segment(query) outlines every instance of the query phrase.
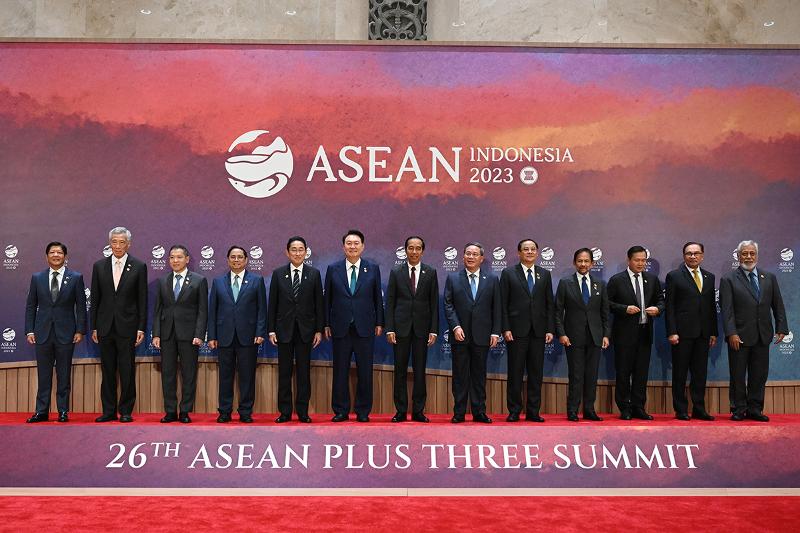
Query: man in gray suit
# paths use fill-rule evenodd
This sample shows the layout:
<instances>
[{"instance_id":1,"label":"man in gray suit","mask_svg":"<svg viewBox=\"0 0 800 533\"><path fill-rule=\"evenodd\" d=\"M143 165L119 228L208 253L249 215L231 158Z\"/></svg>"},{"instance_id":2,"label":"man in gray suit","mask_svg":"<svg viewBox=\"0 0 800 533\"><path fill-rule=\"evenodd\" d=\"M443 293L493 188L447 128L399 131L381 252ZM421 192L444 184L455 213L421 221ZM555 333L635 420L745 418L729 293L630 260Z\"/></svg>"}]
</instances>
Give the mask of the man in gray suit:
<instances>
[{"instance_id":1,"label":"man in gray suit","mask_svg":"<svg viewBox=\"0 0 800 533\"><path fill-rule=\"evenodd\" d=\"M194 408L199 347L205 338L208 304L208 287L206 278L187 269L190 258L187 248L182 245L173 245L169 252L169 261L172 272L159 280L153 316L152 339L153 345L161 350L162 364L162 389L164 397L165 416L161 420L162 424L179 420L182 424L191 422L189 414ZM177 368L179 359L181 368L182 390L179 417L176 391L177 381Z\"/></svg>"},{"instance_id":2,"label":"man in gray suit","mask_svg":"<svg viewBox=\"0 0 800 533\"><path fill-rule=\"evenodd\" d=\"M770 419L763 413L765 387L768 375L769 359L769 344L773 339L778 344L789 330L783 301L775 275L756 268L758 257L758 244L750 239L739 243L737 250L740 267L723 276L720 285L720 305L723 318L723 329L728 343L732 420L740 421L746 418L766 423Z\"/></svg>"}]
</instances>

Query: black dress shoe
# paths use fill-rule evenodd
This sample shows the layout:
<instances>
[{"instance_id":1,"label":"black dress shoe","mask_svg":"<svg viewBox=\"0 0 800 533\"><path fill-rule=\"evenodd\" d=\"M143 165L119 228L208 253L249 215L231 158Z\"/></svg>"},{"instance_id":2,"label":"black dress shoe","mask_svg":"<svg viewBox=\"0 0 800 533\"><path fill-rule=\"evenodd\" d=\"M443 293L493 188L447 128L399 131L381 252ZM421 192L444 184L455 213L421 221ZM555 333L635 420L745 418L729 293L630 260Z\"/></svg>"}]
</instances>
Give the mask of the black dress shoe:
<instances>
[{"instance_id":1,"label":"black dress shoe","mask_svg":"<svg viewBox=\"0 0 800 533\"><path fill-rule=\"evenodd\" d=\"M182 423L186 424L187 423L191 423L191 420L189 416L189 413L180 413L179 418L179 422Z\"/></svg>"},{"instance_id":2,"label":"black dress shoe","mask_svg":"<svg viewBox=\"0 0 800 533\"><path fill-rule=\"evenodd\" d=\"M528 413L527 415L526 413L526 421L531 422L544 423L545 419L540 416L540 415L532 413Z\"/></svg>"},{"instance_id":3,"label":"black dress shoe","mask_svg":"<svg viewBox=\"0 0 800 533\"><path fill-rule=\"evenodd\" d=\"M130 415L121 415L119 420L120 420L121 423L129 423L133 422L133 417Z\"/></svg>"},{"instance_id":4,"label":"black dress shoe","mask_svg":"<svg viewBox=\"0 0 800 533\"><path fill-rule=\"evenodd\" d=\"M300 422L305 423L311 423L312 421L312 419L307 415L298 415L298 418Z\"/></svg>"},{"instance_id":5,"label":"black dress shoe","mask_svg":"<svg viewBox=\"0 0 800 533\"><path fill-rule=\"evenodd\" d=\"M429 423L430 421L428 417L423 413L419 412L421 413L416 413L412 414L412 420L418 422L425 423Z\"/></svg>"},{"instance_id":6,"label":"black dress shoe","mask_svg":"<svg viewBox=\"0 0 800 533\"><path fill-rule=\"evenodd\" d=\"M746 418L745 417L744 413L736 412L735 412L731 415L730 420L735 421L742 421Z\"/></svg>"},{"instance_id":7,"label":"black dress shoe","mask_svg":"<svg viewBox=\"0 0 800 533\"><path fill-rule=\"evenodd\" d=\"M464 415L453 415L453 417L451 419L451 423L461 423L465 422L465 418Z\"/></svg>"},{"instance_id":8,"label":"black dress shoe","mask_svg":"<svg viewBox=\"0 0 800 533\"><path fill-rule=\"evenodd\" d=\"M769 417L759 412L749 412L746 414L746 418L756 421L763 422L769 422Z\"/></svg>"},{"instance_id":9,"label":"black dress shoe","mask_svg":"<svg viewBox=\"0 0 800 533\"><path fill-rule=\"evenodd\" d=\"M485 413L478 413L480 414L473 415L472 420L475 422L483 423L488 424L492 423L492 419L488 417Z\"/></svg>"},{"instance_id":10,"label":"black dress shoe","mask_svg":"<svg viewBox=\"0 0 800 533\"><path fill-rule=\"evenodd\" d=\"M178 420L178 417L176 413L168 413L163 417L161 418L160 422L163 423L169 423L174 422Z\"/></svg>"},{"instance_id":11,"label":"black dress shoe","mask_svg":"<svg viewBox=\"0 0 800 533\"><path fill-rule=\"evenodd\" d=\"M625 420L631 420L632 418L631 412L627 410L623 410L620 414L620 419Z\"/></svg>"},{"instance_id":12,"label":"black dress shoe","mask_svg":"<svg viewBox=\"0 0 800 533\"><path fill-rule=\"evenodd\" d=\"M692 416L693 419L697 419L707 421L712 421L716 418L705 411L693 411Z\"/></svg>"},{"instance_id":13,"label":"black dress shoe","mask_svg":"<svg viewBox=\"0 0 800 533\"><path fill-rule=\"evenodd\" d=\"M254 421L251 415L241 415L240 413L239 421L243 423L253 423Z\"/></svg>"},{"instance_id":14,"label":"black dress shoe","mask_svg":"<svg viewBox=\"0 0 800 533\"><path fill-rule=\"evenodd\" d=\"M369 416L367 415L357 415L357 419L356 417L357 422L363 423L367 423L370 422Z\"/></svg>"},{"instance_id":15,"label":"black dress shoe","mask_svg":"<svg viewBox=\"0 0 800 533\"><path fill-rule=\"evenodd\" d=\"M340 422L347 421L350 417L346 414L338 413L340 414L335 414L331 420L333 421L331 422Z\"/></svg>"},{"instance_id":16,"label":"black dress shoe","mask_svg":"<svg viewBox=\"0 0 800 533\"><path fill-rule=\"evenodd\" d=\"M117 416L113 414L108 414L110 415L103 414L95 419L95 422L100 423L108 422L117 420Z\"/></svg>"},{"instance_id":17,"label":"black dress shoe","mask_svg":"<svg viewBox=\"0 0 800 533\"><path fill-rule=\"evenodd\" d=\"M227 413L220 413L218 417L216 421L218 422L216 423L227 423L231 421L231 415Z\"/></svg>"},{"instance_id":18,"label":"black dress shoe","mask_svg":"<svg viewBox=\"0 0 800 533\"><path fill-rule=\"evenodd\" d=\"M506 419L506 422L517 422L521 419L519 413L509 413Z\"/></svg>"},{"instance_id":19,"label":"black dress shoe","mask_svg":"<svg viewBox=\"0 0 800 533\"><path fill-rule=\"evenodd\" d=\"M292 418L288 415L282 414L274 420L277 423L285 423L290 421L291 419Z\"/></svg>"},{"instance_id":20,"label":"black dress shoe","mask_svg":"<svg viewBox=\"0 0 800 533\"><path fill-rule=\"evenodd\" d=\"M584 420L596 421L599 422L603 420L603 419L596 414L596 412L592 411L590 412L584 412L583 417Z\"/></svg>"},{"instance_id":21,"label":"black dress shoe","mask_svg":"<svg viewBox=\"0 0 800 533\"><path fill-rule=\"evenodd\" d=\"M44 422L48 421L48 414L46 413L35 413L25 421L27 422L25 423L33 423Z\"/></svg>"},{"instance_id":22,"label":"black dress shoe","mask_svg":"<svg viewBox=\"0 0 800 533\"><path fill-rule=\"evenodd\" d=\"M685 421L689 421L690 419L689 415L686 413L676 413L675 418L679 420Z\"/></svg>"},{"instance_id":23,"label":"black dress shoe","mask_svg":"<svg viewBox=\"0 0 800 533\"><path fill-rule=\"evenodd\" d=\"M653 417L647 413L644 409L633 409L631 413L632 418L640 419L641 420L653 420Z\"/></svg>"},{"instance_id":24,"label":"black dress shoe","mask_svg":"<svg viewBox=\"0 0 800 533\"><path fill-rule=\"evenodd\" d=\"M59 413L58 422L63 423L64 423L68 422L68 415L67 411L63 411Z\"/></svg>"},{"instance_id":25,"label":"black dress shoe","mask_svg":"<svg viewBox=\"0 0 800 533\"><path fill-rule=\"evenodd\" d=\"M579 420L577 413L571 412L567 414L567 419L570 421L574 422L578 422Z\"/></svg>"},{"instance_id":26,"label":"black dress shoe","mask_svg":"<svg viewBox=\"0 0 800 533\"><path fill-rule=\"evenodd\" d=\"M391 421L395 423L404 422L408 419L406 413L397 412L392 418Z\"/></svg>"}]
</instances>

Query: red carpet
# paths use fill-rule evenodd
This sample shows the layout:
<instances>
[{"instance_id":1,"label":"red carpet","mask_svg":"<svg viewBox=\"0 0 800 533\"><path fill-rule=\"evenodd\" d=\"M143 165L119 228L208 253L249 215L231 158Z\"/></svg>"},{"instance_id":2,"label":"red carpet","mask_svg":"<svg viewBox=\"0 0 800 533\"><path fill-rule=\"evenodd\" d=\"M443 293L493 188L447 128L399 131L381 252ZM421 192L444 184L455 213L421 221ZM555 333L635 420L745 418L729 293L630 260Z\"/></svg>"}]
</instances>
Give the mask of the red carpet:
<instances>
[{"instance_id":1,"label":"red carpet","mask_svg":"<svg viewBox=\"0 0 800 533\"><path fill-rule=\"evenodd\" d=\"M351 497L0 497L0 531L196 531L384 531L388 532L508 531L723 531L728 532L797 531L800 497L697 497L470 497L411 497L407 498Z\"/></svg>"}]
</instances>

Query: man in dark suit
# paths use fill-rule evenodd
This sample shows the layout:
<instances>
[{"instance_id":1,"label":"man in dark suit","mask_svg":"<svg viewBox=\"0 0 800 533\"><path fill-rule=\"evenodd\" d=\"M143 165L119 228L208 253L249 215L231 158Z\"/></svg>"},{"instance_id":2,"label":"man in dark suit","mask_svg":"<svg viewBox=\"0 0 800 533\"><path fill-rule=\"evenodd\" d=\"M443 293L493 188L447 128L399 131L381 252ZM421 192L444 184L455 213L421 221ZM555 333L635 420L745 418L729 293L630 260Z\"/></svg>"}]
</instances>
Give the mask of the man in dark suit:
<instances>
[{"instance_id":1,"label":"man in dark suit","mask_svg":"<svg viewBox=\"0 0 800 533\"><path fill-rule=\"evenodd\" d=\"M527 385L526 420L536 422L545 422L540 413L545 343L552 342L555 329L552 283L549 270L533 265L538 255L538 244L532 239L523 239L518 244L519 263L502 271L500 281L502 307L502 327L508 350L507 391L508 422L519 422L522 405L522 383L526 368L528 376Z\"/></svg>"},{"instance_id":2,"label":"man in dark suit","mask_svg":"<svg viewBox=\"0 0 800 533\"><path fill-rule=\"evenodd\" d=\"M161 351L162 371L161 376L165 410L165 415L161 420L162 424L179 420L182 424L191 422L189 414L194 408L199 347L205 338L208 303L208 287L206 278L187 269L190 258L187 247L181 245L173 245L169 252L169 261L172 271L158 281L153 319L152 344ZM179 412L176 393L177 381L177 367L180 359L182 390Z\"/></svg>"},{"instance_id":3,"label":"man in dark suit","mask_svg":"<svg viewBox=\"0 0 800 533\"><path fill-rule=\"evenodd\" d=\"M363 233L358 230L349 230L342 238L345 259L328 266L325 281L325 336L333 339L333 381L332 396L333 422L348 420L351 407L349 388L349 372L351 357L355 354L358 379L354 409L359 422L368 422L373 400L373 364L374 338L382 333L384 322L384 310L381 289L381 279L379 265L362 258L365 243Z\"/></svg>"},{"instance_id":4,"label":"man in dark suit","mask_svg":"<svg viewBox=\"0 0 800 533\"><path fill-rule=\"evenodd\" d=\"M102 374L101 395L103 413L95 422L105 422L116 420L118 410L120 423L133 422L132 413L136 398L135 369L135 349L144 341L147 318L147 268L145 263L127 254L131 241L131 232L123 227L116 227L109 232L109 241L112 255L95 263L93 267L91 290L91 306L92 340L99 344ZM121 393L117 401L117 371L119 375Z\"/></svg>"},{"instance_id":5,"label":"man in dark suit","mask_svg":"<svg viewBox=\"0 0 800 533\"><path fill-rule=\"evenodd\" d=\"M495 275L480 268L484 258L484 248L480 243L472 242L465 245L463 258L465 269L448 275L444 295L444 311L450 330L452 349L452 387L454 399L454 413L451 423L464 423L468 399L474 421L484 423L493 422L486 414L486 366L488 350L496 346L499 340L502 323L502 309L499 280Z\"/></svg>"},{"instance_id":6,"label":"man in dark suit","mask_svg":"<svg viewBox=\"0 0 800 533\"><path fill-rule=\"evenodd\" d=\"M583 404L583 420L601 421L595 410L596 389L601 350L608 347L610 334L609 307L606 284L597 277L593 278L589 274L594 263L591 249L581 248L575 252L573 261L577 273L561 279L557 288L555 302L555 325L559 341L565 348L568 365L569 384L567 402L567 419L574 422L579 420L577 415L579 406Z\"/></svg>"},{"instance_id":7,"label":"man in dark suit","mask_svg":"<svg viewBox=\"0 0 800 533\"><path fill-rule=\"evenodd\" d=\"M647 260L647 252L643 246L633 246L627 251L628 268L610 278L607 286L609 305L614 318L612 328L612 341L615 351L616 389L615 399L623 420L634 418L645 420L652 420L652 416L645 411L647 383L653 335L653 320L665 309L661 285L657 276L644 271Z\"/></svg>"},{"instance_id":8,"label":"man in dark suit","mask_svg":"<svg viewBox=\"0 0 800 533\"><path fill-rule=\"evenodd\" d=\"M391 270L388 282L386 316L387 340L393 347L395 360L394 369L394 400L396 412L392 422L404 422L407 418L408 403L407 384L407 373L410 351L414 378L412 397L412 420L419 422L430 422L424 413L427 395L426 388L426 368L428 347L434 344L438 334L439 312L438 308L439 294L437 273L434 267L420 262L425 248L424 240L418 236L411 236L405 240L406 261Z\"/></svg>"},{"instance_id":9,"label":"man in dark suit","mask_svg":"<svg viewBox=\"0 0 800 533\"><path fill-rule=\"evenodd\" d=\"M718 333L715 293L715 278L713 274L699 267L703 260L704 248L703 243L689 242L683 246L683 265L667 274L665 282L666 303L665 318L667 338L672 347L673 376L672 383L673 406L678 420L689 420L687 399L685 390L687 375L691 370L690 392L692 401L692 418L709 421L715 420L713 416L709 415L705 407L705 394L709 349L716 344Z\"/></svg>"},{"instance_id":10,"label":"man in dark suit","mask_svg":"<svg viewBox=\"0 0 800 533\"><path fill-rule=\"evenodd\" d=\"M727 340L729 358L732 420L740 421L746 418L767 423L770 419L763 414L765 387L768 378L769 360L769 344L773 339L777 345L789 331L783 300L775 275L756 268L758 260L758 244L750 239L739 243L737 250L740 267L724 275L720 284L720 304L723 320L723 328Z\"/></svg>"},{"instance_id":11,"label":"man in dark suit","mask_svg":"<svg viewBox=\"0 0 800 533\"><path fill-rule=\"evenodd\" d=\"M218 423L230 423L233 404L234 375L237 369L239 374L239 400L238 411L241 423L253 423L252 415L255 398L255 388L258 348L263 342L266 335L266 317L267 313L266 292L262 277L246 270L248 255L242 246L234 245L227 252L229 272L215 279L210 290L207 333L209 349L218 349L219 377L219 390Z\"/></svg>"},{"instance_id":12,"label":"man in dark suit","mask_svg":"<svg viewBox=\"0 0 800 533\"><path fill-rule=\"evenodd\" d=\"M67 246L59 242L50 242L45 249L48 268L32 276L26 304L26 330L28 343L34 345L37 363L38 385L35 412L26 422L31 423L47 421L50 407L53 367L56 366L57 386L56 399L60 422L68 422L71 368L74 346L81 341L86 330L86 310L85 289L82 274L66 267Z\"/></svg>"},{"instance_id":13,"label":"man in dark suit","mask_svg":"<svg viewBox=\"0 0 800 533\"><path fill-rule=\"evenodd\" d=\"M324 327L324 302L320 271L304 263L307 247L305 239L299 235L288 239L286 252L290 263L274 270L271 279L268 304L268 329L270 342L278 348L278 407L280 414L275 422L282 423L290 420L292 411L292 377L295 360L297 367L297 387L295 401L295 409L300 422L311 423L308 410L311 391L310 376L310 353L320 344Z\"/></svg>"}]
</instances>

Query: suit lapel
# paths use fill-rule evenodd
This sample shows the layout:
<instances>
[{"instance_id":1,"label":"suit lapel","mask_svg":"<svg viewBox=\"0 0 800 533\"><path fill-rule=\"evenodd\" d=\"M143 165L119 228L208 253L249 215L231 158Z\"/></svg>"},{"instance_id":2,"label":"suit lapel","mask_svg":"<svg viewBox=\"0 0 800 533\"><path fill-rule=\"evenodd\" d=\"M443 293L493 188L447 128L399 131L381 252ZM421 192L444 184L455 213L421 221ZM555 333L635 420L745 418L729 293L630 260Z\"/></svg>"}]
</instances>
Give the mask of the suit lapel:
<instances>
[{"instance_id":1,"label":"suit lapel","mask_svg":"<svg viewBox=\"0 0 800 533\"><path fill-rule=\"evenodd\" d=\"M478 286L475 301L477 302L486 289L486 285L488 281L487 277L481 268L478 272L479 279Z\"/></svg>"},{"instance_id":2,"label":"suit lapel","mask_svg":"<svg viewBox=\"0 0 800 533\"><path fill-rule=\"evenodd\" d=\"M227 293L229 297L232 302L237 303L233 296L233 293L231 283L231 277L232 273L230 270L224 278L224 285ZM243 278L240 284L240 294L241 292L241 287L243 284ZM243 273L244 275L244 270Z\"/></svg>"},{"instance_id":3,"label":"suit lapel","mask_svg":"<svg viewBox=\"0 0 800 533\"><path fill-rule=\"evenodd\" d=\"M528 288L527 279L523 267L519 262L514 269L520 283L524 290L528 293L529 297L532 296ZM534 280L534 291L535 287L536 280ZM534 274L535 272L535 266L534 268Z\"/></svg>"},{"instance_id":4,"label":"suit lapel","mask_svg":"<svg viewBox=\"0 0 800 533\"><path fill-rule=\"evenodd\" d=\"M363 258L360 265L360 272L357 273L356 287L353 295L357 294L364 282L363 279L368 272L371 267Z\"/></svg>"},{"instance_id":5,"label":"suit lapel","mask_svg":"<svg viewBox=\"0 0 800 533\"><path fill-rule=\"evenodd\" d=\"M585 307L586 305L584 302L582 292L582 287L581 287L576 274L571 275L571 280L570 287L572 288L573 294L579 304ZM591 286L589 287L590 293L590 301L592 296L591 290ZM591 277L589 282L591 285Z\"/></svg>"},{"instance_id":6,"label":"suit lapel","mask_svg":"<svg viewBox=\"0 0 800 533\"><path fill-rule=\"evenodd\" d=\"M748 274L740 267L737 272L737 275L741 282L746 288L754 299L758 302L758 297L750 282L748 278ZM763 287L762 290L763 293Z\"/></svg>"},{"instance_id":7,"label":"suit lapel","mask_svg":"<svg viewBox=\"0 0 800 533\"><path fill-rule=\"evenodd\" d=\"M459 276L461 282L462 288L465 292L469 300L474 302L477 298L473 298L470 283L465 269L461 269Z\"/></svg>"}]
</instances>

